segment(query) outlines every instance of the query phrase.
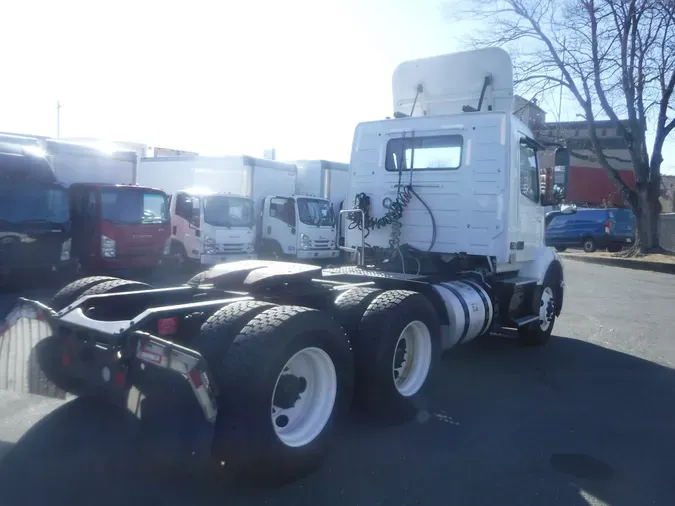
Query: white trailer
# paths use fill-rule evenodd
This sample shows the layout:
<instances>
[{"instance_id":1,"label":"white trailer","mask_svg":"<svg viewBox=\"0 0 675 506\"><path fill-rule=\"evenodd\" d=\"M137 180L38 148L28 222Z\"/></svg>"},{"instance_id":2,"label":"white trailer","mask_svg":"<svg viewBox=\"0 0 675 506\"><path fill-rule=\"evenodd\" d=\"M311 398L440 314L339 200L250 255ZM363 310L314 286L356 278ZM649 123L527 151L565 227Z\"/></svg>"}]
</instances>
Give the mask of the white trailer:
<instances>
[{"instance_id":1,"label":"white trailer","mask_svg":"<svg viewBox=\"0 0 675 506\"><path fill-rule=\"evenodd\" d=\"M53 167L59 181L66 186L76 183L123 185L136 184L137 156L134 151L119 149L115 145L100 147L52 139L44 139L42 145Z\"/></svg>"},{"instance_id":2,"label":"white trailer","mask_svg":"<svg viewBox=\"0 0 675 506\"><path fill-rule=\"evenodd\" d=\"M108 294L119 287L84 279L55 297L51 309L31 300L55 328L85 327L85 333L54 332L64 338L42 354L47 376L61 386L74 385L69 376L78 374L77 389L93 388L97 394L127 392L126 372L144 368L144 378L159 374L145 401L161 406L179 394L168 376L185 380L185 394L202 407L198 422L210 423L214 434L207 447L229 471L271 479L296 479L319 466L354 398L360 409L389 422L413 419L427 402L433 380L439 378L442 351L494 331L512 330L526 345L542 345L551 340L555 319L561 315L565 285L561 258L543 243L543 231L552 214L544 210L565 198L566 176L554 181L554 167L547 167L545 187L541 191L537 153L547 148L534 140L531 131L513 113L513 82L510 56L500 48L493 48L403 63L394 74L395 119L361 123L355 128L347 201L356 205L341 214L350 224L345 245L358 256L359 265L325 269L313 265L255 260L218 265L194 277L187 285L161 289ZM93 348L101 342L107 345L83 371L73 369L69 356L85 356L79 348ZM558 148L554 156L558 176L568 174L569 150ZM95 317L116 310L114 323ZM81 295L85 283L104 288ZM117 381L101 384L101 372Z\"/></svg>"}]
</instances>

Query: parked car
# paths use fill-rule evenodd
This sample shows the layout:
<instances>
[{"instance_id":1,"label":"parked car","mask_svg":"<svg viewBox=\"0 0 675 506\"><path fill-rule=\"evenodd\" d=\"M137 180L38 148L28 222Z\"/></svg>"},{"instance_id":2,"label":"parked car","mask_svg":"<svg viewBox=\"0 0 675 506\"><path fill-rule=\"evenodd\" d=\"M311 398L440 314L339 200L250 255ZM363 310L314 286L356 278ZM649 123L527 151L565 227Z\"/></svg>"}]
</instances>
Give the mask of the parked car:
<instances>
[{"instance_id":1,"label":"parked car","mask_svg":"<svg viewBox=\"0 0 675 506\"><path fill-rule=\"evenodd\" d=\"M578 209L575 214L556 216L546 230L545 237L545 245L554 247L559 251L563 251L570 247L582 247L586 253L590 253L600 249L606 249L613 252L620 251L622 247L632 245L635 240L635 222L632 212L626 209L608 208L609 209Z\"/></svg>"}]
</instances>

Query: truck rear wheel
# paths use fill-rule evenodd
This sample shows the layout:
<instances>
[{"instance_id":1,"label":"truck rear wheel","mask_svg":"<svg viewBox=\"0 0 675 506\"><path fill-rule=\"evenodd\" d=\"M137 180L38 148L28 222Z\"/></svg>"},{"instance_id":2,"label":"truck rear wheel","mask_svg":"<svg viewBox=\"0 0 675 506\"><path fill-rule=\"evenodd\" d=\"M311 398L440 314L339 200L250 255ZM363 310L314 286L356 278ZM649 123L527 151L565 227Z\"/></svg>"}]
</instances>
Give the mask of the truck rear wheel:
<instances>
[{"instance_id":1,"label":"truck rear wheel","mask_svg":"<svg viewBox=\"0 0 675 506\"><path fill-rule=\"evenodd\" d=\"M151 285L144 283L135 281L120 279L113 279L95 285L84 292L81 296L87 296L108 294L152 289Z\"/></svg>"},{"instance_id":2,"label":"truck rear wheel","mask_svg":"<svg viewBox=\"0 0 675 506\"><path fill-rule=\"evenodd\" d=\"M591 237L587 237L586 239L585 237L582 244L584 252L588 253L592 253L596 251L597 249L596 241Z\"/></svg>"},{"instance_id":3,"label":"truck rear wheel","mask_svg":"<svg viewBox=\"0 0 675 506\"><path fill-rule=\"evenodd\" d=\"M262 301L248 300L229 304L210 316L202 326L199 334L190 345L200 352L206 361L210 371L218 385L220 382L220 367L232 342L246 324L264 310L275 307L274 304Z\"/></svg>"},{"instance_id":4,"label":"truck rear wheel","mask_svg":"<svg viewBox=\"0 0 675 506\"><path fill-rule=\"evenodd\" d=\"M337 427L349 410L353 388L353 359L349 341L341 327L324 312L294 306L279 306L265 310L250 321L234 340L221 366L220 401L222 408L216 422L213 454L237 476L269 484L284 483L308 474L320 466Z\"/></svg>"},{"instance_id":5,"label":"truck rear wheel","mask_svg":"<svg viewBox=\"0 0 675 506\"><path fill-rule=\"evenodd\" d=\"M359 406L372 413L391 420L406 419L415 416L418 411L425 408L426 394L430 381L441 355L440 324L435 309L426 297L416 292L401 290L390 290L380 294L372 300L362 318L353 341L356 365L356 396Z\"/></svg>"},{"instance_id":6,"label":"truck rear wheel","mask_svg":"<svg viewBox=\"0 0 675 506\"><path fill-rule=\"evenodd\" d=\"M108 281L118 280L118 278L103 276L92 276L77 280L67 285L55 294L51 302L51 308L56 311L60 311L79 298L86 291L98 284Z\"/></svg>"},{"instance_id":7,"label":"truck rear wheel","mask_svg":"<svg viewBox=\"0 0 675 506\"><path fill-rule=\"evenodd\" d=\"M358 326L368 306L373 299L382 292L382 290L373 288L357 287L342 292L335 300L334 305L337 317L350 338L354 339L358 330Z\"/></svg>"}]
</instances>

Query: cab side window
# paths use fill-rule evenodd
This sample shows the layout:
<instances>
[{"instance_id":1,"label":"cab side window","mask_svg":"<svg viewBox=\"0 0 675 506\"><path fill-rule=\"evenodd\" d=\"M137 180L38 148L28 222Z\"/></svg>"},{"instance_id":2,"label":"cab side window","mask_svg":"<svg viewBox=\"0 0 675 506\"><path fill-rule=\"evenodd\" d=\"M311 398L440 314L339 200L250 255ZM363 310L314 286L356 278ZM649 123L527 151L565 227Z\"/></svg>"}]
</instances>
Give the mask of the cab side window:
<instances>
[{"instance_id":1,"label":"cab side window","mask_svg":"<svg viewBox=\"0 0 675 506\"><path fill-rule=\"evenodd\" d=\"M188 201L186 194L182 193L178 193L176 196L176 201L175 214L180 217L189 220L192 215L192 205Z\"/></svg>"},{"instance_id":2,"label":"cab side window","mask_svg":"<svg viewBox=\"0 0 675 506\"><path fill-rule=\"evenodd\" d=\"M291 226L295 226L295 209L292 198L276 198L271 198L269 208L269 216L277 218Z\"/></svg>"},{"instance_id":3,"label":"cab side window","mask_svg":"<svg viewBox=\"0 0 675 506\"><path fill-rule=\"evenodd\" d=\"M519 153L520 163L520 189L522 194L527 198L535 203L539 203L540 187L541 185L535 150L526 145L521 144Z\"/></svg>"}]
</instances>

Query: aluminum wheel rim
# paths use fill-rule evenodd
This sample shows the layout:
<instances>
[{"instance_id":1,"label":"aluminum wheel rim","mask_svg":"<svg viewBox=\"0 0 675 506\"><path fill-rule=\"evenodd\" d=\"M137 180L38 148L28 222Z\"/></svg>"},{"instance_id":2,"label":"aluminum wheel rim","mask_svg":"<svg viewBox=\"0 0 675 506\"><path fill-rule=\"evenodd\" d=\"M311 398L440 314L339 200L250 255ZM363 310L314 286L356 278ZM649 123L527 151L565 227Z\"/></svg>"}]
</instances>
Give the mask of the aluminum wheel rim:
<instances>
[{"instance_id":1,"label":"aluminum wheel rim","mask_svg":"<svg viewBox=\"0 0 675 506\"><path fill-rule=\"evenodd\" d=\"M552 318L552 310L554 302L554 298L553 291L550 287L546 287L542 292L540 303L539 323L542 331L547 331L551 324Z\"/></svg>"},{"instance_id":2,"label":"aluminum wheel rim","mask_svg":"<svg viewBox=\"0 0 675 506\"><path fill-rule=\"evenodd\" d=\"M392 374L395 386L399 393L405 397L413 396L421 389L425 382L431 366L432 348L431 336L428 328L423 322L415 320L409 323L402 331L397 341L392 362Z\"/></svg>"},{"instance_id":3,"label":"aluminum wheel rim","mask_svg":"<svg viewBox=\"0 0 675 506\"><path fill-rule=\"evenodd\" d=\"M320 435L332 415L337 392L337 376L332 359L324 350L314 347L309 347L298 352L286 363L276 381L271 404L271 419L276 435L283 444L290 447L301 447L310 443ZM298 388L293 393L294 401L292 407L280 402L280 396L288 392L283 383L300 381L303 377L306 383L303 392Z\"/></svg>"}]
</instances>

